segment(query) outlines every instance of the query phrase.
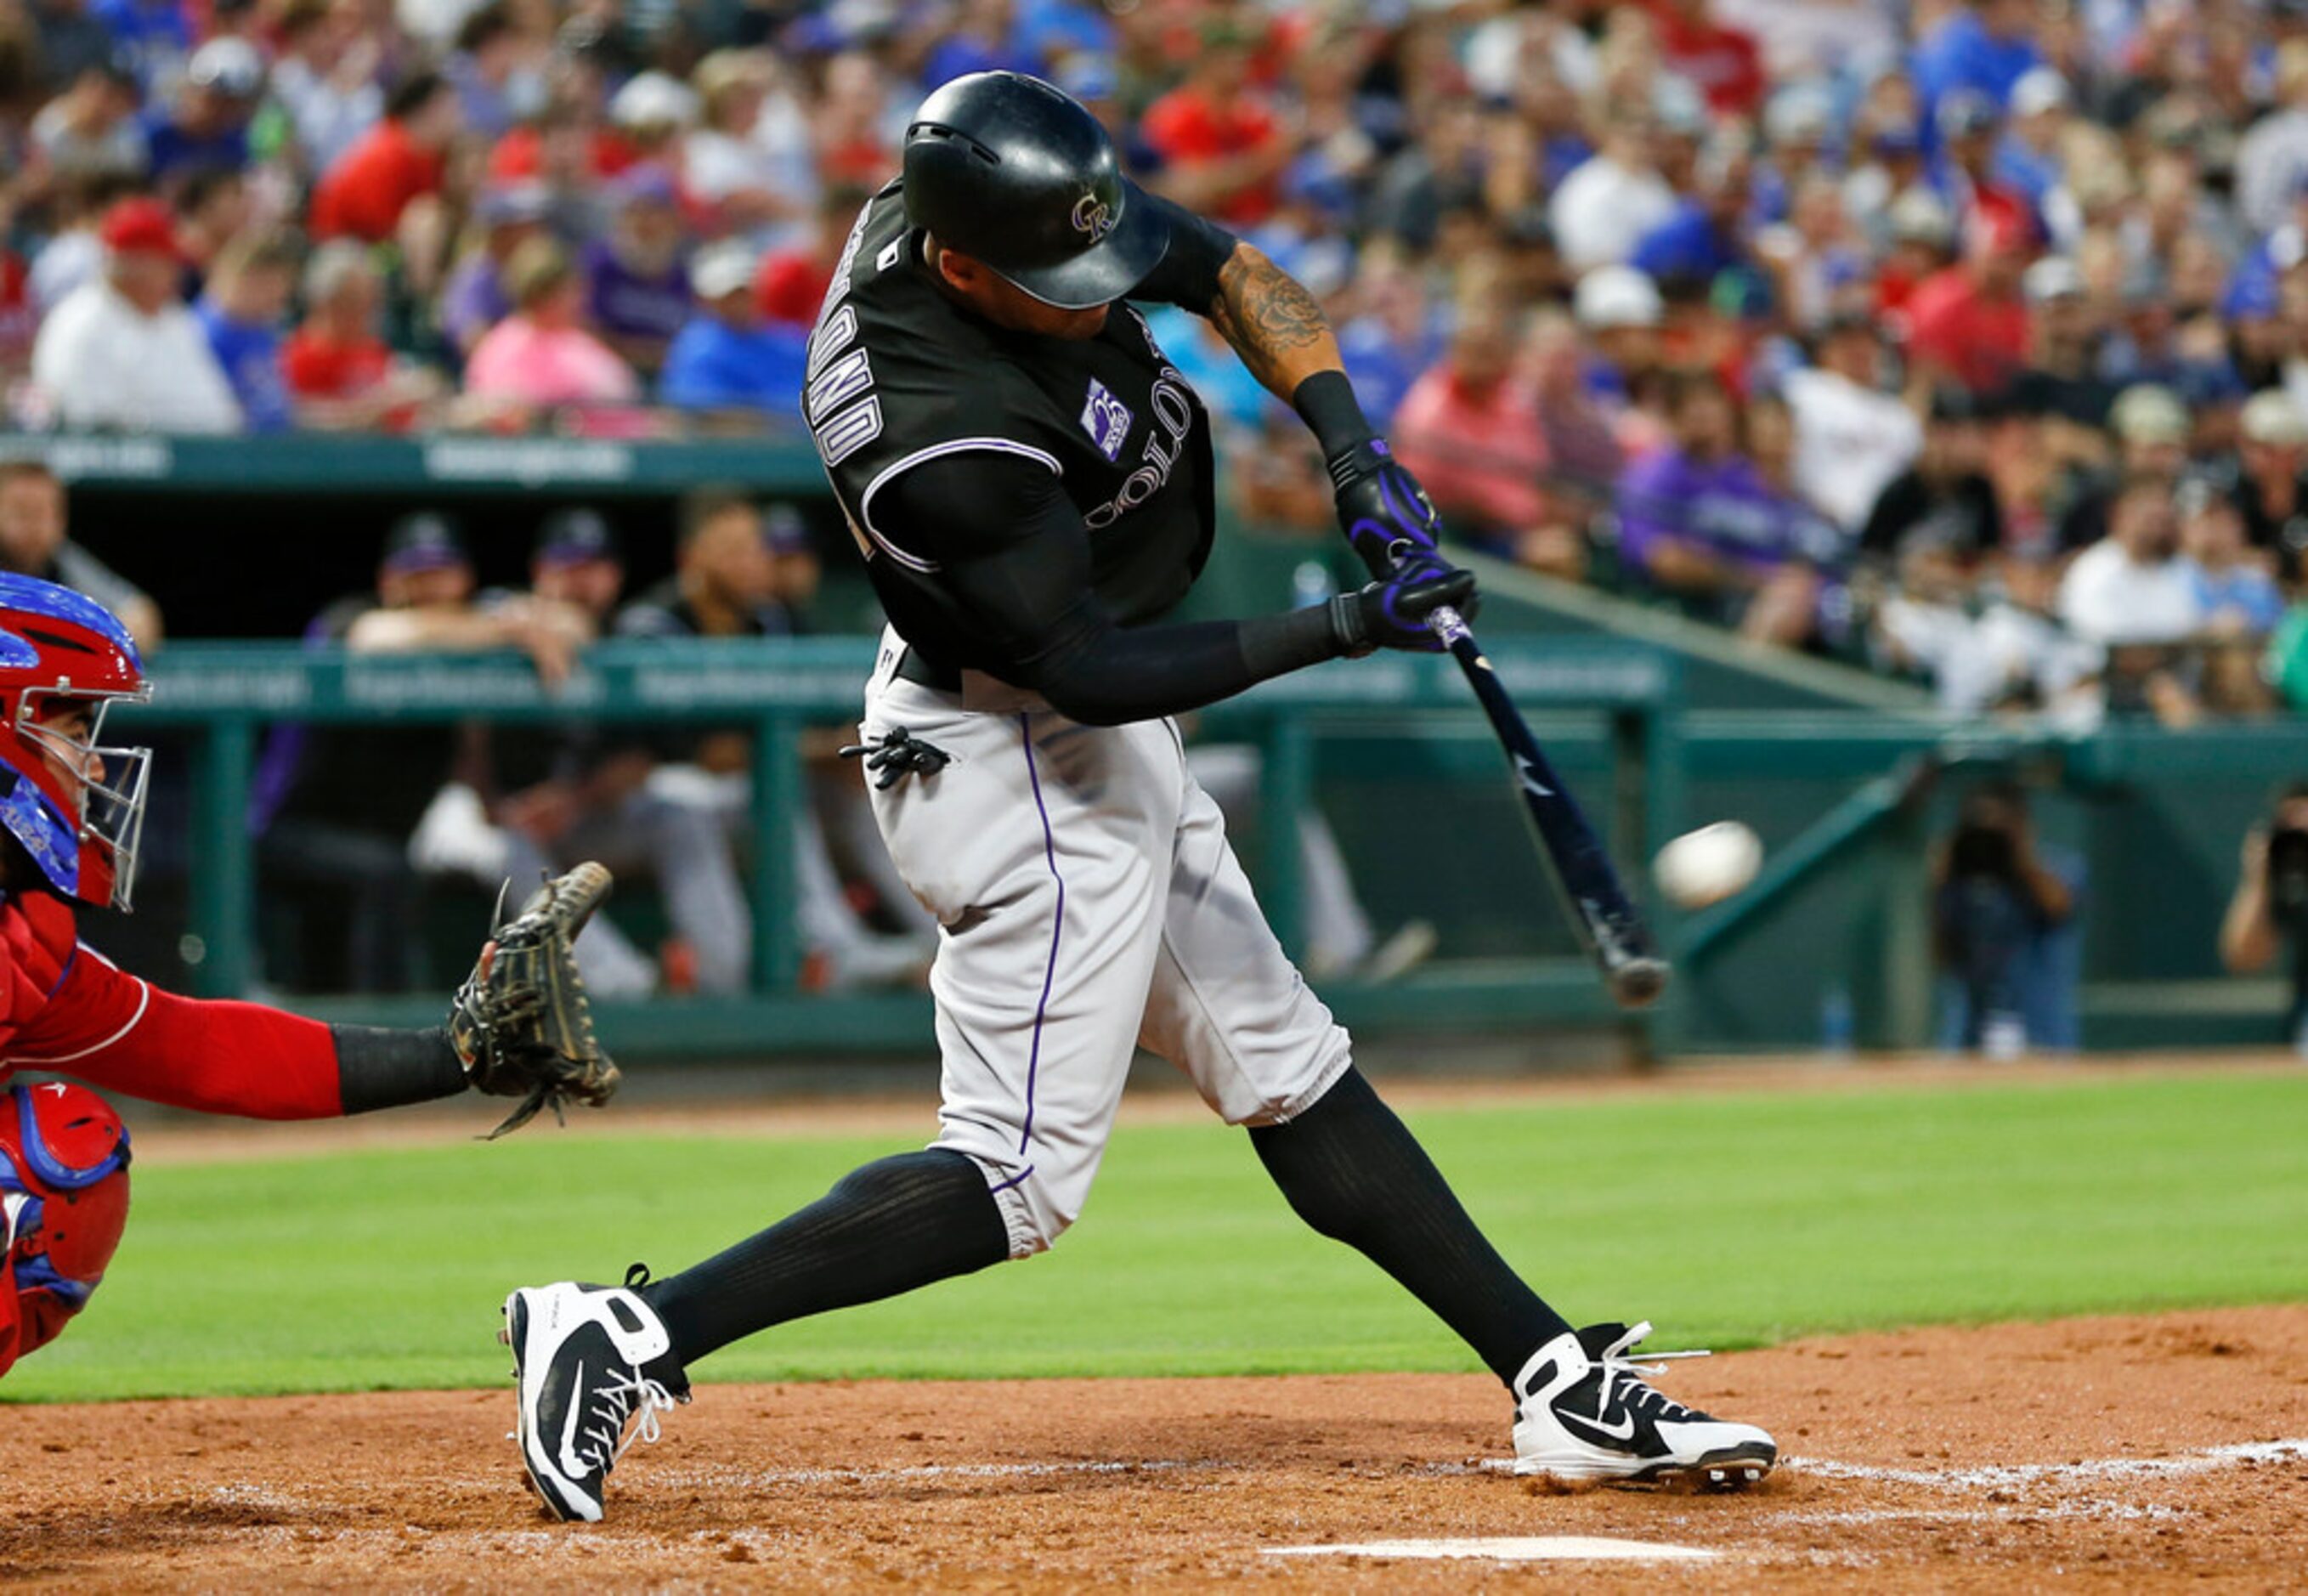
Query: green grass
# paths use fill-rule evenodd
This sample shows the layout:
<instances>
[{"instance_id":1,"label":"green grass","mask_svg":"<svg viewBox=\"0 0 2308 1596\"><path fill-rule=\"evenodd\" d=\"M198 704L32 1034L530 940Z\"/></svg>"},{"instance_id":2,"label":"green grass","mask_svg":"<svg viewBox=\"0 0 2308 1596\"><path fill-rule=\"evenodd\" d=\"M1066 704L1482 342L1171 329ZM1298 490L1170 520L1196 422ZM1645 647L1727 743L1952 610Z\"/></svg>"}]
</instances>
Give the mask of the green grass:
<instances>
[{"instance_id":1,"label":"green grass","mask_svg":"<svg viewBox=\"0 0 2308 1596\"><path fill-rule=\"evenodd\" d=\"M1411 1122L1504 1253L1572 1318L1650 1317L1664 1345L1757 1345L1804 1333L2308 1298L2308 1071L1861 1093L1692 1095L1414 1114ZM566 1277L613 1278L634 1257L670 1271L811 1200L855 1162L909 1144L902 1139L722 1140L555 1135L549 1126L498 1144L139 1170L130 1229L102 1291L70 1333L13 1371L0 1390L11 1401L489 1385L504 1376L495 1308L509 1286ZM1299 1228L1239 1134L1211 1125L1123 1129L1082 1223L1051 1254L880 1305L783 1327L719 1354L699 1371L712 1380L1471 1368L1467 1350L1359 1257Z\"/></svg>"}]
</instances>

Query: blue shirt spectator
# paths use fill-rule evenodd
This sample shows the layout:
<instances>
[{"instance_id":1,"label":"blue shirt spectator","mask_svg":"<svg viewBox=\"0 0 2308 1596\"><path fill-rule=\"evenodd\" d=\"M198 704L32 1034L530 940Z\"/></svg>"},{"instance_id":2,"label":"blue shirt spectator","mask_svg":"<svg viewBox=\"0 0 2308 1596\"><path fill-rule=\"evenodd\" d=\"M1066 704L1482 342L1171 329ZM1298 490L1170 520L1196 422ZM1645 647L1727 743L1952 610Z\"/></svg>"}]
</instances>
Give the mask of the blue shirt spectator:
<instances>
[{"instance_id":1,"label":"blue shirt spectator","mask_svg":"<svg viewBox=\"0 0 2308 1596\"><path fill-rule=\"evenodd\" d=\"M263 322L245 322L235 319L211 297L195 306L194 314L242 408L248 431L258 433L283 432L289 428L293 418L280 365L281 334L276 325Z\"/></svg>"},{"instance_id":2,"label":"blue shirt spectator","mask_svg":"<svg viewBox=\"0 0 2308 1596\"><path fill-rule=\"evenodd\" d=\"M1975 0L1955 11L1934 32L1917 46L1912 60L1911 76L1926 114L1925 128L1930 128L1929 113L1944 93L1964 88L1977 90L2002 108L2017 81L2042 58L2028 30L2032 25L2034 7L2030 0Z\"/></svg>"},{"instance_id":3,"label":"blue shirt spectator","mask_svg":"<svg viewBox=\"0 0 2308 1596\"><path fill-rule=\"evenodd\" d=\"M1638 246L1631 263L1658 282L1711 282L1722 272L1746 260L1738 226L1720 226L1706 199L1690 198L1680 202L1674 215L1645 237Z\"/></svg>"},{"instance_id":4,"label":"blue shirt spectator","mask_svg":"<svg viewBox=\"0 0 2308 1596\"><path fill-rule=\"evenodd\" d=\"M806 362L806 335L796 330L762 322L753 300L754 253L742 244L723 244L703 253L695 263L693 277L700 302L697 311L677 333L667 350L659 381L659 400L678 409L703 410L755 410L797 426Z\"/></svg>"},{"instance_id":5,"label":"blue shirt spectator","mask_svg":"<svg viewBox=\"0 0 2308 1596\"><path fill-rule=\"evenodd\" d=\"M133 69L149 91L162 86L166 79L192 51L194 30L183 0L91 0L90 13L109 31L115 45L115 57Z\"/></svg>"}]
</instances>

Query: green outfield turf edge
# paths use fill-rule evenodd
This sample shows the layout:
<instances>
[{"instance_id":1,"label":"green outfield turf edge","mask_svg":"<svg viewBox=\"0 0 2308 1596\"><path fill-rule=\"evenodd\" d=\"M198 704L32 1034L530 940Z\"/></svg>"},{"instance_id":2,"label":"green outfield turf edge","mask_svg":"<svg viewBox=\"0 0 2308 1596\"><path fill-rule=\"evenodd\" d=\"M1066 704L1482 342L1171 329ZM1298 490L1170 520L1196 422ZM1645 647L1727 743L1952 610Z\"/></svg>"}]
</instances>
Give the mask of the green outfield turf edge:
<instances>
[{"instance_id":1,"label":"green outfield turf edge","mask_svg":"<svg viewBox=\"0 0 2308 1596\"><path fill-rule=\"evenodd\" d=\"M1422 1111L1406 1115L1507 1257L1573 1321L1653 1319L1656 1347L1749 1348L1805 1333L2308 1298L2308 1071L1843 1092L1707 1093ZM614 1281L635 1259L675 1270L813 1199L849 1167L919 1138L719 1139L555 1134L548 1124L504 1143L138 1169L128 1234L93 1305L58 1342L20 1364L0 1385L5 1402L492 1385L505 1378L497 1307L510 1287L569 1277ZM1468 1350L1359 1255L1305 1230L1268 1181L1242 1134L1213 1124L1121 1128L1081 1224L1052 1253L885 1303L777 1328L699 1364L700 1380L1195 1375L1475 1368Z\"/></svg>"}]
</instances>

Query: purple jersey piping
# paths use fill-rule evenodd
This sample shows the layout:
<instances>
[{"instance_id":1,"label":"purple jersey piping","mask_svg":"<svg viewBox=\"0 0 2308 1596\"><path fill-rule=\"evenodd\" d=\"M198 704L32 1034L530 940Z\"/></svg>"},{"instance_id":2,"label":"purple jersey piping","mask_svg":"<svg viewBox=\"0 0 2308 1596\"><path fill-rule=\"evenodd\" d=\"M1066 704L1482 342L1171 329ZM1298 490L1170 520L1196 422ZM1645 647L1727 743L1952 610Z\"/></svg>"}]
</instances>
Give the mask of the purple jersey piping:
<instances>
[{"instance_id":1,"label":"purple jersey piping","mask_svg":"<svg viewBox=\"0 0 2308 1596\"><path fill-rule=\"evenodd\" d=\"M1031 786L1045 835L1046 861L1056 886L1056 910L1044 984L1033 1021L1026 1088L1026 1109L1019 1151L1023 1153L1029 1145L1032 1131L1040 1044L1060 946L1065 901L1065 885L1055 860L1055 844L1051 824L1039 783L1031 738L1029 714L1022 712L1018 716Z\"/></svg>"}]
</instances>

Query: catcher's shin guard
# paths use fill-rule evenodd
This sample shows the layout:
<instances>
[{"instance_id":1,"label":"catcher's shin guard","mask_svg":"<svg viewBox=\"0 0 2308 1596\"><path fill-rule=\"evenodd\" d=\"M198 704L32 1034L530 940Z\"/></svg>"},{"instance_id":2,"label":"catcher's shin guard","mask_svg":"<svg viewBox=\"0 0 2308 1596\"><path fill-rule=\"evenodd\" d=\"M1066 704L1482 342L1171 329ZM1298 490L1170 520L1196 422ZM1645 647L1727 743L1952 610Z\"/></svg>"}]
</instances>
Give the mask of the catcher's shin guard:
<instances>
[{"instance_id":1,"label":"catcher's shin guard","mask_svg":"<svg viewBox=\"0 0 2308 1596\"><path fill-rule=\"evenodd\" d=\"M13 1349L0 1348L0 1367L54 1339L99 1285L124 1229L128 1203L129 1134L109 1104L91 1091L69 1082L15 1085L0 1096L0 1201L7 1211L8 1242L0 1255L0 1288L14 1294L17 1331Z\"/></svg>"}]
</instances>

